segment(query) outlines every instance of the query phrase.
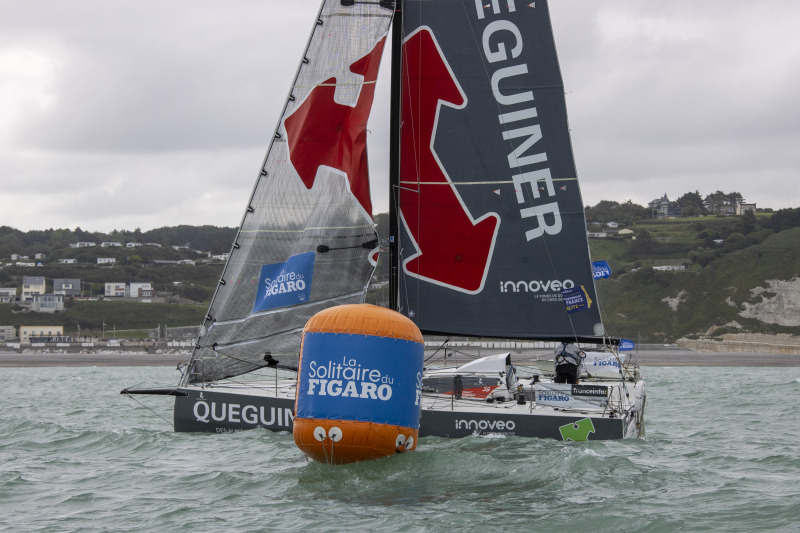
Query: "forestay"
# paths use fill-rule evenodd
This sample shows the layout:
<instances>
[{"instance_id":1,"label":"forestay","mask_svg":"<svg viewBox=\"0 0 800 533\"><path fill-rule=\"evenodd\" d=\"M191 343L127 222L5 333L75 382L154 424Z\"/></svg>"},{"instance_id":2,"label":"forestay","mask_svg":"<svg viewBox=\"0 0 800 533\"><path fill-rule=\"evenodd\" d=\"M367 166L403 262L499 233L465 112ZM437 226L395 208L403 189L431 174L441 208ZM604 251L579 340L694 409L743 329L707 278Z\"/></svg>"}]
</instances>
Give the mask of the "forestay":
<instances>
[{"instance_id":1,"label":"forestay","mask_svg":"<svg viewBox=\"0 0 800 533\"><path fill-rule=\"evenodd\" d=\"M377 236L373 225L367 169L366 123L372 103L379 63L394 10L385 2L346 2L324 1L263 164L224 271L205 320L185 378L187 382L206 382L242 374L265 366L268 361L298 356L301 329L311 315L333 305L363 302L377 252Z\"/></svg>"}]
</instances>

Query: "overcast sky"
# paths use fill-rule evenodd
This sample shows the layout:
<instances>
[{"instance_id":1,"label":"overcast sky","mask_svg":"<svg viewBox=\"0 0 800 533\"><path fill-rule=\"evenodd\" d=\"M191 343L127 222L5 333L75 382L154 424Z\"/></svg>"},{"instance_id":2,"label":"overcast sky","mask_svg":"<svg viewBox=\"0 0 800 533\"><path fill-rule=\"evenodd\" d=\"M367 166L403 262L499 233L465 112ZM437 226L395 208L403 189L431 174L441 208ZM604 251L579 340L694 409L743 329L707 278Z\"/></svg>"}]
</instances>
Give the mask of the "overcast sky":
<instances>
[{"instance_id":1,"label":"overcast sky","mask_svg":"<svg viewBox=\"0 0 800 533\"><path fill-rule=\"evenodd\" d=\"M23 229L72 228L97 231L147 229L178 224L238 225L320 4L319 0L0 0L0 224ZM584 203L593 205L602 200L647 202L666 193L672 198L696 189L704 196L718 190L739 192L760 207L800 207L800 1L788 0L550 0L551 12L565 88L573 143ZM388 64L384 61L369 129L374 211L388 212L386 160L388 156Z\"/></svg>"}]
</instances>

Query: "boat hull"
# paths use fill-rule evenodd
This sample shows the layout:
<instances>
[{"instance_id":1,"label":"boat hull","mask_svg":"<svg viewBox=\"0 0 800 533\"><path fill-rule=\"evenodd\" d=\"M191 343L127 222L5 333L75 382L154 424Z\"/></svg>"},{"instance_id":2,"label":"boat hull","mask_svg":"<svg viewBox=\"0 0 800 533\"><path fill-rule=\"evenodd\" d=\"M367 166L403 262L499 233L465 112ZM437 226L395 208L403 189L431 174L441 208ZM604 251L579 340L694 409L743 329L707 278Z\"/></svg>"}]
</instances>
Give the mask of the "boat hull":
<instances>
[{"instance_id":1,"label":"boat hull","mask_svg":"<svg viewBox=\"0 0 800 533\"><path fill-rule=\"evenodd\" d=\"M241 394L186 388L179 391L186 392L186 396L176 396L174 410L174 428L176 432L226 433L262 427L274 431L292 431L293 423L294 399L265 395Z\"/></svg>"},{"instance_id":2,"label":"boat hull","mask_svg":"<svg viewBox=\"0 0 800 533\"><path fill-rule=\"evenodd\" d=\"M500 435L580 441L591 440L611 440L643 436L643 422L640 415L632 414L627 416L611 418L600 413L571 413L560 411L530 411L523 405L509 405L492 408L476 401L474 407L466 406L453 410L442 408L422 408L419 433L420 437L433 436L447 438L461 438L473 435ZM294 399L266 394L242 394L188 388L180 390L187 395L175 397L174 427L177 432L227 433L262 427L270 430L292 432Z\"/></svg>"},{"instance_id":3,"label":"boat hull","mask_svg":"<svg viewBox=\"0 0 800 533\"><path fill-rule=\"evenodd\" d=\"M607 418L587 414L569 415L484 413L479 411L441 411L423 410L420 422L420 436L435 436L447 438L461 438L473 435L501 435L581 441L592 440L612 440L625 438L625 421L621 418Z\"/></svg>"}]
</instances>

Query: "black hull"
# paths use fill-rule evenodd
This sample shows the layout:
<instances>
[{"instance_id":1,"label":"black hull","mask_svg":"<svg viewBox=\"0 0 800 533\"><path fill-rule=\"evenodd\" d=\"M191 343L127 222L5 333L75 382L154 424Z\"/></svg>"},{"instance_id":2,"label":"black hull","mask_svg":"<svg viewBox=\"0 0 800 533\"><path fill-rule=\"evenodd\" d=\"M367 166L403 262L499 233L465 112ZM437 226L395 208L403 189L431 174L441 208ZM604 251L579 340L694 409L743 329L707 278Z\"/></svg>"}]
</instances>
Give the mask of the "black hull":
<instances>
[{"instance_id":1,"label":"black hull","mask_svg":"<svg viewBox=\"0 0 800 533\"><path fill-rule=\"evenodd\" d=\"M419 437L436 436L446 438L461 438L473 435L499 434L513 436L543 438L562 440L613 440L640 436L641 432L633 418L611 418L581 414L569 415L526 414L471 411L430 410L423 409L421 414ZM175 397L174 422L175 432L226 433L262 427L274 431L292 431L294 400L285 398L181 389L188 395Z\"/></svg>"},{"instance_id":2,"label":"black hull","mask_svg":"<svg viewBox=\"0 0 800 533\"><path fill-rule=\"evenodd\" d=\"M180 389L187 392L187 396L176 396L174 411L174 428L176 432L226 433L262 427L274 431L292 431L294 400L290 399L261 396Z\"/></svg>"}]
</instances>

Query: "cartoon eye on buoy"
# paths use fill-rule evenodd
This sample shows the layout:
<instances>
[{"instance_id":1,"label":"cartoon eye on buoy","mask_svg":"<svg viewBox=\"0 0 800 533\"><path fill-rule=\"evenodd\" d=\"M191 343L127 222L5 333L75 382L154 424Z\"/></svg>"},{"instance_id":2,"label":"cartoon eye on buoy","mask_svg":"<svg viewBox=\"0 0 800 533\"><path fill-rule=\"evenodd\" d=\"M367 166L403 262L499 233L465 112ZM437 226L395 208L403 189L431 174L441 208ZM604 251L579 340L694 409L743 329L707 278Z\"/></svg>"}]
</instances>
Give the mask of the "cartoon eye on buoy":
<instances>
[{"instance_id":1,"label":"cartoon eye on buoy","mask_svg":"<svg viewBox=\"0 0 800 533\"><path fill-rule=\"evenodd\" d=\"M396 439L396 450L399 452L407 451L412 449L414 444L414 437L410 436L406 437L405 435L399 434Z\"/></svg>"},{"instance_id":2,"label":"cartoon eye on buoy","mask_svg":"<svg viewBox=\"0 0 800 533\"><path fill-rule=\"evenodd\" d=\"M333 427L327 432L322 426L317 426L314 430L313 434L316 440L321 441L329 438L334 442L339 442L342 438L343 434L341 429L337 427Z\"/></svg>"}]
</instances>

